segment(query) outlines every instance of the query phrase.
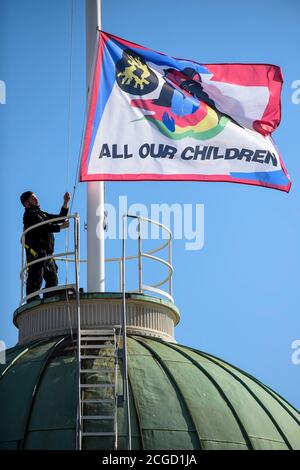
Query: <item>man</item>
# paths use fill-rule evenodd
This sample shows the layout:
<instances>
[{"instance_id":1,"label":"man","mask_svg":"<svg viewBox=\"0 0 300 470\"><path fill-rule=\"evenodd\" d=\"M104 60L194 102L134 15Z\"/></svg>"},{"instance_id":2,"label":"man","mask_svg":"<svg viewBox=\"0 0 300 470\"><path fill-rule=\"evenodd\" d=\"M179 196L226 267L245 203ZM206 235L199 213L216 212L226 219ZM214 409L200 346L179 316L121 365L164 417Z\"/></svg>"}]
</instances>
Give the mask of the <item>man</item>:
<instances>
[{"instance_id":1,"label":"man","mask_svg":"<svg viewBox=\"0 0 300 470\"><path fill-rule=\"evenodd\" d=\"M25 235L26 258L28 263L37 259L54 254L54 237L53 233L57 233L61 230L69 227L69 221L55 222L51 222L31 230ZM20 198L21 202L25 208L23 219L24 230L38 223L55 218L68 215L70 195L67 191L64 196L64 202L59 214L50 214L41 210L36 195L31 191L25 191ZM41 289L43 279L46 281L45 288L53 287L58 285L57 266L53 258L32 265L28 269L26 288L26 296ZM28 300L40 299L38 295Z\"/></svg>"}]
</instances>

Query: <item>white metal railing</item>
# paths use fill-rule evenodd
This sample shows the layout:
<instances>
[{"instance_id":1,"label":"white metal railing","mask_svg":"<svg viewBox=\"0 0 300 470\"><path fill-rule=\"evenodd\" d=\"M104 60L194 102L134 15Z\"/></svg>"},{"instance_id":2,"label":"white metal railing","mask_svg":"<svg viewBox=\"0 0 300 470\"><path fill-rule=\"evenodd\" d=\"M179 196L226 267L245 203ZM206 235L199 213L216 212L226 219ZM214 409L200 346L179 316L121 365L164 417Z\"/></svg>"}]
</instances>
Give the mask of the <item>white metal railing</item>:
<instances>
[{"instance_id":1,"label":"white metal railing","mask_svg":"<svg viewBox=\"0 0 300 470\"><path fill-rule=\"evenodd\" d=\"M172 232L164 225L158 222L148 218L140 216L128 214L125 214L124 218L132 218L138 220L138 250L137 254L125 256L125 261L138 260L138 286L136 290L126 292L133 293L140 293L151 292L157 295L160 295L166 298L174 304L174 300L172 294L172 277L174 270L172 264ZM157 225L168 233L168 239L154 249L143 251L142 246L141 222ZM151 259L155 262L159 263L167 268L168 272L166 276L158 282L153 284L145 284L143 281L144 277L143 262L142 263L143 258ZM105 263L114 263L118 264L119 276L119 292L122 292L122 270L123 256L119 257L109 258L105 258ZM168 261L161 257L155 256L153 255L161 251L168 246ZM55 259L59 261L73 261L62 257L62 254L56 254ZM168 282L168 286L167 290L159 289L162 286ZM87 263L87 259L80 259L80 263Z\"/></svg>"},{"instance_id":2,"label":"white metal railing","mask_svg":"<svg viewBox=\"0 0 300 470\"><path fill-rule=\"evenodd\" d=\"M76 292L79 291L79 229L80 219L78 213L73 215L68 215L49 219L29 227L21 234L22 254L22 267L20 275L21 281L21 295L20 306L32 298L38 295L57 291L57 290L74 288ZM66 220L73 219L74 237L74 250L49 255L35 259L28 264L25 253L25 237L28 232L44 225L55 222L62 222ZM26 273L29 268L35 264L40 263L49 259L64 259L71 262L74 262L75 270L75 284L61 285L48 288L43 288L28 295L24 295L24 290ZM62 258L62 257L74 256L72 258Z\"/></svg>"},{"instance_id":3,"label":"white metal railing","mask_svg":"<svg viewBox=\"0 0 300 470\"><path fill-rule=\"evenodd\" d=\"M25 277L26 270L31 266L37 263L53 258L57 261L62 261L75 263L75 275L79 270L79 263L87 263L87 259L80 259L79 242L79 214L74 214L45 221L30 227L24 231L21 237L22 251L21 290L21 298L20 305L22 305L28 300L36 295L53 292L59 289L71 289L69 288L79 289L79 285L74 284L62 285L55 287L41 289L26 296L24 295ZM164 225L151 219L145 217L129 214L124 217L138 220L138 249L137 254L131 255L125 257L125 262L134 260L138 260L138 287L130 293L141 293L150 292L156 295L160 295L166 298L174 304L174 300L172 294L172 276L174 270L172 264L172 232ZM26 264L25 247L25 236L30 230L49 223L62 221L67 219L73 219L74 223L74 243L75 247L73 251L62 252L36 259ZM143 243L141 227L141 223L147 223L156 225L168 233L168 239L158 246L150 250L143 250ZM144 278L143 258L151 260L166 267L168 271L166 276L161 279L157 282L152 284L145 284ZM116 263L118 266L119 288L119 292L122 292L122 270L123 256L105 259L105 263ZM166 248L168 249L168 255L167 260L156 255ZM166 291L160 287L168 283Z\"/></svg>"},{"instance_id":4,"label":"white metal railing","mask_svg":"<svg viewBox=\"0 0 300 470\"><path fill-rule=\"evenodd\" d=\"M122 311L122 330L123 346L122 350L123 362L123 385L124 403L126 411L127 443L127 448L131 451L131 429L130 406L128 374L127 357L127 320L126 297L126 261L130 259L134 259L138 258L139 280L139 290L142 294L145 291L150 291L164 296L173 302L172 291L172 276L173 272L172 261L172 232L166 227L160 223L144 217L128 214L124 214L122 220L122 247L121 270ZM144 253L142 247L141 226L141 222L151 223L156 225L167 231L169 237L167 241L155 249ZM143 279L142 261L143 257L159 262L168 267L168 275L162 280L153 286L144 284ZM127 227L126 222L128 218L132 218L138 220L138 254L134 256L126 257L126 239ZM168 246L168 262L162 258L152 255ZM168 281L169 293L158 288Z\"/></svg>"},{"instance_id":5,"label":"white metal railing","mask_svg":"<svg viewBox=\"0 0 300 470\"><path fill-rule=\"evenodd\" d=\"M130 218L138 220L138 254L131 256L124 256L124 249L123 251L123 255L121 259L112 259L109 261L114 261L118 260L120 263L120 278L122 281L123 269L124 271L123 259L126 263L127 260L138 259L138 276L139 282L138 291L141 293L149 292L161 295L174 303L174 300L172 294L172 276L174 270L172 264L172 232L164 225L151 219L145 217L129 214L123 216L124 223L123 226L123 239L125 244L125 231L126 229L124 220ZM157 247L151 250L143 251L141 228L141 223L146 223L155 225L166 231L168 235L168 239ZM143 268L143 258L147 258L167 267L168 271L167 276L166 276L158 282L152 285L144 283ZM153 255L168 247L168 259L167 261L161 257ZM158 289L163 285L168 283L168 290Z\"/></svg>"}]
</instances>

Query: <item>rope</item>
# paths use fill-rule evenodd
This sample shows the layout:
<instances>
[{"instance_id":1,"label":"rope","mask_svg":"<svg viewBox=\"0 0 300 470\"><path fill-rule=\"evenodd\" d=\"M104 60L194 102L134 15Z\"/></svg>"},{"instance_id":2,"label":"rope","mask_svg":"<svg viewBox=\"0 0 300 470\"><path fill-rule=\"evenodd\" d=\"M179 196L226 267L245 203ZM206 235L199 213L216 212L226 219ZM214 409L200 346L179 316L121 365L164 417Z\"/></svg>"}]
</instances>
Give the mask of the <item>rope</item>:
<instances>
[{"instance_id":1,"label":"rope","mask_svg":"<svg viewBox=\"0 0 300 470\"><path fill-rule=\"evenodd\" d=\"M71 15L70 38L70 52L69 75L69 88L70 86L68 109L68 118L67 157L66 180L66 188L68 188L70 170L69 172L71 153L72 121L71 122L72 100L72 94L73 72L72 68L73 50L73 39L74 5L74 0L71 0ZM77 187L79 181L80 161L82 153L85 133L85 128L86 124L88 103L86 103L84 115L82 125L81 137L79 151L77 161L77 165L74 183L72 190L70 203L70 207L69 211L72 213L73 206L75 198ZM69 300L68 294L66 289L66 297L68 312L69 321L72 339L73 339L73 334L71 320ZM69 250L69 242L70 240L69 229L66 234L65 243L67 253ZM66 259L66 279L65 284L68 285L68 259ZM104 190L105 192L105 185Z\"/></svg>"},{"instance_id":2,"label":"rope","mask_svg":"<svg viewBox=\"0 0 300 470\"><path fill-rule=\"evenodd\" d=\"M75 177L71 200L70 210L72 209L76 191L79 178L80 161L81 153L82 155L84 137L85 133L85 127L87 118L88 108L88 100L87 98L85 109L83 121L82 126L82 130L80 146L77 163L77 167ZM92 66L90 73L89 85L91 81L93 71L93 67ZM91 93L92 89L89 89L89 93ZM99 41L99 36L98 34L97 40ZM101 31L98 28L97 31Z\"/></svg>"},{"instance_id":3,"label":"rope","mask_svg":"<svg viewBox=\"0 0 300 470\"><path fill-rule=\"evenodd\" d=\"M66 192L68 188L70 167L70 161L72 150L71 148L72 144L72 95L73 73L73 33L74 11L74 0L71 0L70 30L70 50L69 73L69 94L68 103L67 132L67 157L66 180ZM67 304L68 318L72 341L73 339L73 332L72 328L70 308L69 299L68 293L66 288L66 300ZM65 235L65 251L68 252L69 251L70 237L70 232L68 228ZM65 285L68 285L68 270L69 266L68 257L67 255L65 266L66 271L65 280Z\"/></svg>"},{"instance_id":4,"label":"rope","mask_svg":"<svg viewBox=\"0 0 300 470\"><path fill-rule=\"evenodd\" d=\"M74 5L74 0L71 0L71 12L70 43L70 63L69 72L70 92L69 96L68 119L68 147L67 166L66 187L68 186L69 172L69 164L71 153L71 108L72 110L71 103L72 77L72 69L73 47L73 27ZM75 198L76 191L79 178L80 163L80 159L82 151L85 132L85 128L87 112L87 107L86 105L82 124L81 137L79 150L77 160L77 164L75 177L74 184L72 190L71 196L70 207L69 211L72 213L73 205ZM69 298L66 290L66 297L68 313L68 317L72 339L73 339L73 335L71 319L70 311ZM66 241L66 252L68 252L69 242L69 229L68 231ZM68 284L68 262L66 259L66 284Z\"/></svg>"},{"instance_id":5,"label":"rope","mask_svg":"<svg viewBox=\"0 0 300 470\"><path fill-rule=\"evenodd\" d=\"M77 161L77 165L73 189L70 208L72 209L76 191L79 178L80 161L81 153L82 155L84 137L85 131L85 127L87 116L88 106L88 102L89 100L87 98L86 102L83 119L81 136L79 152ZM92 91L90 88L89 93ZM98 39L99 41L99 37L98 35ZM92 74L92 69L91 72Z\"/></svg>"},{"instance_id":6,"label":"rope","mask_svg":"<svg viewBox=\"0 0 300 470\"><path fill-rule=\"evenodd\" d=\"M70 42L70 52L69 75L69 87L70 91L69 93L68 116L68 127L67 150L67 157L66 180L66 190L68 189L69 179L69 172L71 153L71 147L72 125L71 117L72 105L72 94L73 72L72 64L73 56L73 33L74 11L74 0L71 0L71 9ZM87 114L87 106L86 104L82 125L80 145L77 160L77 164L75 178L74 183L71 194L70 206L69 213L72 213L73 206L78 182L79 181L80 159L82 153L85 131L86 120ZM66 290L66 297L68 312L69 321L72 339L73 339L73 333L72 328L70 311L69 298ZM65 243L67 253L69 250L70 234L69 229L66 234ZM68 260L66 260L66 280L65 284L68 285Z\"/></svg>"},{"instance_id":7,"label":"rope","mask_svg":"<svg viewBox=\"0 0 300 470\"><path fill-rule=\"evenodd\" d=\"M72 122L71 118L72 106L72 95L73 73L73 69L72 65L73 59L73 29L74 7L74 0L71 0L71 7L70 30L70 49L69 72L69 84L70 84L69 88L68 109L68 120L67 125L68 129L67 136L67 157L66 180L66 190L68 189L69 175L70 162L71 152Z\"/></svg>"},{"instance_id":8,"label":"rope","mask_svg":"<svg viewBox=\"0 0 300 470\"><path fill-rule=\"evenodd\" d=\"M80 145L77 162L77 166L76 171L73 188L71 197L70 212L72 211L73 203L74 203L75 195L77 187L79 177L80 163L80 159L83 147L83 144L85 132L85 127L87 111L85 109L85 112L82 125L82 129Z\"/></svg>"}]
</instances>

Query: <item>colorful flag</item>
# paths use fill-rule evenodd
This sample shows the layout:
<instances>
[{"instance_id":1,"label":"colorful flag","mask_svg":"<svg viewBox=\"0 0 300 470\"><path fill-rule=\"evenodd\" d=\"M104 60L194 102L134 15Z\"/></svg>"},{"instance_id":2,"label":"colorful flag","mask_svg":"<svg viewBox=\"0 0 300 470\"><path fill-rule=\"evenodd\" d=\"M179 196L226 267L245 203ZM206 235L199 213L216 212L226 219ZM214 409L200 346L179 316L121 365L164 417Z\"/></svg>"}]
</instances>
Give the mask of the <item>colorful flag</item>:
<instances>
[{"instance_id":1,"label":"colorful flag","mask_svg":"<svg viewBox=\"0 0 300 470\"><path fill-rule=\"evenodd\" d=\"M202 64L189 60L174 58L130 42L107 33L101 32L95 65L81 163L81 181L112 180L160 180L233 182L270 187L288 192L292 184L271 135L280 123L280 97L283 80L279 66L264 64Z\"/></svg>"}]
</instances>

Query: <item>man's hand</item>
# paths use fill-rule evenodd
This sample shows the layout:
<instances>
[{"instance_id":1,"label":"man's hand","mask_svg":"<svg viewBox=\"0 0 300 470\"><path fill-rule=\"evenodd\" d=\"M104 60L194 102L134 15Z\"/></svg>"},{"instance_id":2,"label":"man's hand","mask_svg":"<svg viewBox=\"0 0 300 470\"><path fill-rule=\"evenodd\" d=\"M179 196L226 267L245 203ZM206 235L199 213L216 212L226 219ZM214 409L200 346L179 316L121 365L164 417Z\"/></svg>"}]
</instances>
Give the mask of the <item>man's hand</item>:
<instances>
[{"instance_id":1,"label":"man's hand","mask_svg":"<svg viewBox=\"0 0 300 470\"><path fill-rule=\"evenodd\" d=\"M69 228L69 221L68 220L64 222L60 225L60 229L61 229Z\"/></svg>"},{"instance_id":2,"label":"man's hand","mask_svg":"<svg viewBox=\"0 0 300 470\"><path fill-rule=\"evenodd\" d=\"M63 206L64 208L68 208L69 206L70 196L69 192L66 192L64 195L64 202Z\"/></svg>"}]
</instances>

